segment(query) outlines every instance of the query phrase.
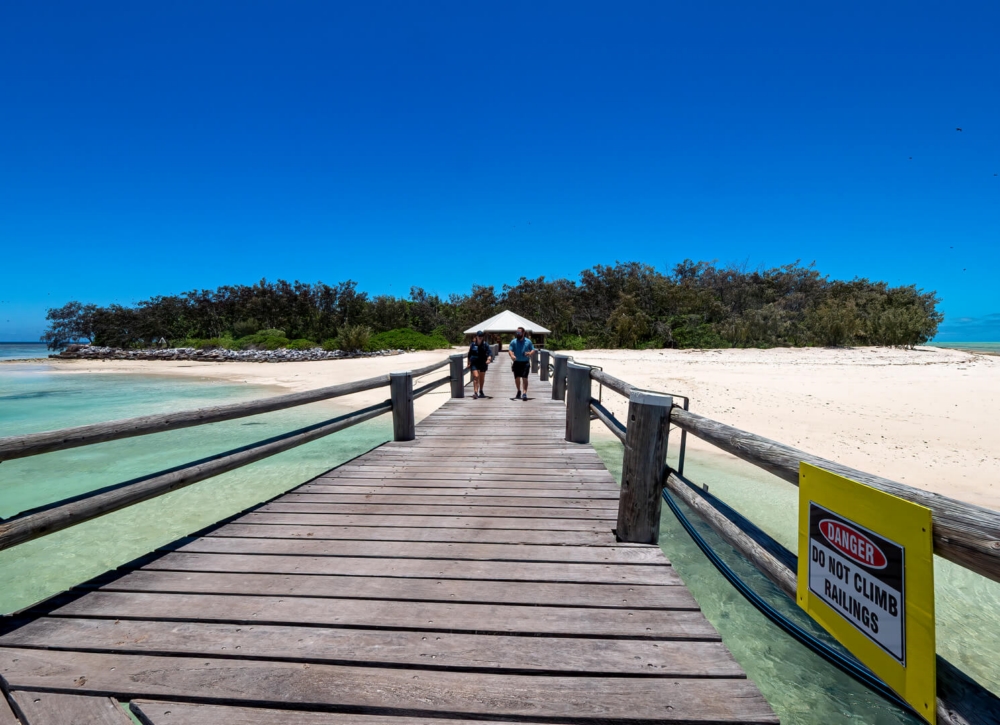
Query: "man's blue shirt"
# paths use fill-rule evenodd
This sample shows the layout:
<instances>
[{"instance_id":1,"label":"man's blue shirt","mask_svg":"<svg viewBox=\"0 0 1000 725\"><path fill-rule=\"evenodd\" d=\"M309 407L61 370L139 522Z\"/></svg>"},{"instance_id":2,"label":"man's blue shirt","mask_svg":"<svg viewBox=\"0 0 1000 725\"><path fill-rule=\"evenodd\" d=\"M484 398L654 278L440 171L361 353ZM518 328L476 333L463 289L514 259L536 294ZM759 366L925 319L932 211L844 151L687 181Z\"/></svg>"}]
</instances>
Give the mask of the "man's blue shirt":
<instances>
[{"instance_id":1,"label":"man's blue shirt","mask_svg":"<svg viewBox=\"0 0 1000 725\"><path fill-rule=\"evenodd\" d=\"M526 337L520 340L516 338L509 343L508 348L515 354L515 361L520 362L526 362L530 360L527 353L534 350L533 343L529 338Z\"/></svg>"}]
</instances>

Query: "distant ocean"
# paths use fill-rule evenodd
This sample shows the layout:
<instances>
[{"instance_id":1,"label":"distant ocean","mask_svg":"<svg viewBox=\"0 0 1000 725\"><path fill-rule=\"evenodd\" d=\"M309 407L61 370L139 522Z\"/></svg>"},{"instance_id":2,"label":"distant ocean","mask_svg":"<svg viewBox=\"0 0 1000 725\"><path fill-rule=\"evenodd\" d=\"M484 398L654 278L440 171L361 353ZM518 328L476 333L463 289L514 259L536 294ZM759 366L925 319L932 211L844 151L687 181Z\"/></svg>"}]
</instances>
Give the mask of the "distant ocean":
<instances>
[{"instance_id":1,"label":"distant ocean","mask_svg":"<svg viewBox=\"0 0 1000 725\"><path fill-rule=\"evenodd\" d=\"M50 353L45 343L0 342L0 360L42 358L47 357Z\"/></svg>"},{"instance_id":2,"label":"distant ocean","mask_svg":"<svg viewBox=\"0 0 1000 725\"><path fill-rule=\"evenodd\" d=\"M1000 342L935 342L928 343L929 346L961 350L980 353L1000 355Z\"/></svg>"}]
</instances>

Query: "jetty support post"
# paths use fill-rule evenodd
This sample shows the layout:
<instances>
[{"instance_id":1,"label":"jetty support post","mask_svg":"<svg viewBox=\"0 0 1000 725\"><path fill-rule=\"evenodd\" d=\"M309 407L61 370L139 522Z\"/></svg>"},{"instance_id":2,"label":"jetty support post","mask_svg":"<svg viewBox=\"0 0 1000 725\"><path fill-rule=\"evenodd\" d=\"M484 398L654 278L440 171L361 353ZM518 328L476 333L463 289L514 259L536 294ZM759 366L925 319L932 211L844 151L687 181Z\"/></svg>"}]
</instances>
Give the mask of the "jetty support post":
<instances>
[{"instance_id":1,"label":"jetty support post","mask_svg":"<svg viewBox=\"0 0 1000 725\"><path fill-rule=\"evenodd\" d=\"M539 362L539 380L544 382L549 380L549 369L550 354L548 350L543 349L538 352Z\"/></svg>"},{"instance_id":2,"label":"jetty support post","mask_svg":"<svg viewBox=\"0 0 1000 725\"><path fill-rule=\"evenodd\" d=\"M671 396L635 390L630 393L616 536L621 542L656 544L658 540L663 480L665 471L670 415L673 402Z\"/></svg>"},{"instance_id":3,"label":"jetty support post","mask_svg":"<svg viewBox=\"0 0 1000 725\"><path fill-rule=\"evenodd\" d=\"M567 367L566 410L566 432L565 441L585 444L590 442L590 414L591 388L590 367L573 362L569 362Z\"/></svg>"},{"instance_id":4,"label":"jetty support post","mask_svg":"<svg viewBox=\"0 0 1000 725\"><path fill-rule=\"evenodd\" d=\"M557 353L552 356L553 362L552 399L557 400L565 400L566 377L567 367L569 356L563 354Z\"/></svg>"},{"instance_id":5,"label":"jetty support post","mask_svg":"<svg viewBox=\"0 0 1000 725\"><path fill-rule=\"evenodd\" d=\"M450 374L451 398L464 398L464 354L458 353L449 356L450 362Z\"/></svg>"},{"instance_id":6,"label":"jetty support post","mask_svg":"<svg viewBox=\"0 0 1000 725\"><path fill-rule=\"evenodd\" d=\"M415 422L413 400L413 386L411 372L390 372L390 387L392 410L394 441L409 441L415 439Z\"/></svg>"},{"instance_id":7,"label":"jetty support post","mask_svg":"<svg viewBox=\"0 0 1000 725\"><path fill-rule=\"evenodd\" d=\"M539 352L536 347L535 354L530 356L530 370L531 374L537 374L539 371Z\"/></svg>"}]
</instances>

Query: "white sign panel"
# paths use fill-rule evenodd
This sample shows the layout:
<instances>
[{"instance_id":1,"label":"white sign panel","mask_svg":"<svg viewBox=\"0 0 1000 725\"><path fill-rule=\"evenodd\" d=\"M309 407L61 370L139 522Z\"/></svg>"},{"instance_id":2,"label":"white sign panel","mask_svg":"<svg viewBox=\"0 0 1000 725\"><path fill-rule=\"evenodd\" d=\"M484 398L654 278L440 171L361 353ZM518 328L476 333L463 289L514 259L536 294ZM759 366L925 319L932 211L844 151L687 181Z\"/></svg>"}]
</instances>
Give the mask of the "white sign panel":
<instances>
[{"instance_id":1,"label":"white sign panel","mask_svg":"<svg viewBox=\"0 0 1000 725\"><path fill-rule=\"evenodd\" d=\"M809 502L808 583L809 591L905 667L904 547L818 505Z\"/></svg>"}]
</instances>

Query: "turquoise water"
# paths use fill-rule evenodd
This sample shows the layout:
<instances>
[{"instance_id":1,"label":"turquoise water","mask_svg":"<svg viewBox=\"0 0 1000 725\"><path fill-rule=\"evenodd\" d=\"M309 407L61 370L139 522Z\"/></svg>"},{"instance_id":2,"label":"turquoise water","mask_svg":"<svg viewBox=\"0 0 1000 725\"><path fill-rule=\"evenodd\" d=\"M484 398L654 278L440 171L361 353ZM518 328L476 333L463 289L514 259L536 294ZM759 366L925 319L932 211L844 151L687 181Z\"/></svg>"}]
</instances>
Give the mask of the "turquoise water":
<instances>
[{"instance_id":1,"label":"turquoise water","mask_svg":"<svg viewBox=\"0 0 1000 725\"><path fill-rule=\"evenodd\" d=\"M8 343L0 342L0 361L5 360L43 358L48 356L50 352L45 344L41 343Z\"/></svg>"},{"instance_id":2,"label":"turquoise water","mask_svg":"<svg viewBox=\"0 0 1000 725\"><path fill-rule=\"evenodd\" d=\"M0 553L0 612L12 612L106 571L273 496L391 438L391 421L383 417L206 481L13 548ZM346 409L329 403L317 403L309 406L205 426L105 443L0 463L0 517L9 517L15 513L237 447L343 413ZM163 377L53 373L45 364L6 364L0 367L0 437L144 414L163 412L277 394L279 389Z\"/></svg>"},{"instance_id":3,"label":"turquoise water","mask_svg":"<svg viewBox=\"0 0 1000 725\"><path fill-rule=\"evenodd\" d=\"M930 346L984 353L1000 355L1000 342L951 342L945 343L935 342L928 343Z\"/></svg>"},{"instance_id":4,"label":"turquoise water","mask_svg":"<svg viewBox=\"0 0 1000 725\"><path fill-rule=\"evenodd\" d=\"M821 725L843 723L882 725L921 722L889 706L862 686L792 640L752 606L714 569L664 504L660 545L732 652L786 725ZM937 652L995 693L1000 693L1000 671L995 653L1000 652L1000 585L935 556ZM752 465L726 455L688 449L684 474L696 484L708 484L711 492L748 518L791 551L797 551L798 489ZM830 641L826 634L753 567L693 515L688 516L732 567L776 608L808 630ZM594 445L612 472L620 478L622 447L617 441L599 441Z\"/></svg>"}]
</instances>

